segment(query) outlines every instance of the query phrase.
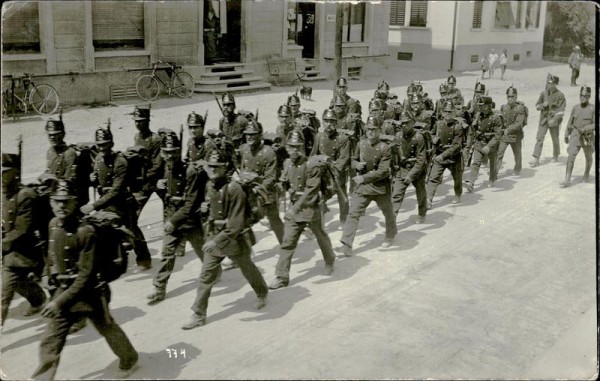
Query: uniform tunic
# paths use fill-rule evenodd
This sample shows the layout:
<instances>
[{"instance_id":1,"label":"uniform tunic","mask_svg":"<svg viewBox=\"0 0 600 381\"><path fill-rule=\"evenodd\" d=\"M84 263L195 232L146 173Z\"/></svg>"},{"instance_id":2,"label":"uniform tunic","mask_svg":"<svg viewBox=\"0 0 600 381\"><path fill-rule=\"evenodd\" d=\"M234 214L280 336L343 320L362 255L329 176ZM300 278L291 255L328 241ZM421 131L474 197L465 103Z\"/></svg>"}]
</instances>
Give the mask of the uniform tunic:
<instances>
[{"instance_id":1,"label":"uniform tunic","mask_svg":"<svg viewBox=\"0 0 600 381\"><path fill-rule=\"evenodd\" d=\"M464 128L462 124L462 119L453 119L448 122L442 119L434 124L433 139L436 144L434 144L433 158L438 157L442 160L437 163L434 161L427 186L427 199L432 200L436 192L437 188L442 181L445 169L449 169L453 178L455 196L462 196L462 180L463 168L461 152Z\"/></svg>"},{"instance_id":2,"label":"uniform tunic","mask_svg":"<svg viewBox=\"0 0 600 381\"><path fill-rule=\"evenodd\" d=\"M512 105L506 104L501 107L501 111L504 118L506 127L501 136L497 156L497 170L500 169L506 149L510 144L515 160L514 171L516 174L520 173L522 166L522 149L523 129L525 122L525 107L518 103Z\"/></svg>"},{"instance_id":3,"label":"uniform tunic","mask_svg":"<svg viewBox=\"0 0 600 381\"><path fill-rule=\"evenodd\" d=\"M425 180L427 168L425 145L425 140L422 134L415 130L411 137L405 137L402 131L396 134L396 139L398 146L398 157L399 169L395 174L392 191L392 204L394 213L398 214L402 204L408 184L403 183L405 179L409 179L415 188L418 204L419 216L425 216L426 212L426 201Z\"/></svg>"},{"instance_id":4,"label":"uniform tunic","mask_svg":"<svg viewBox=\"0 0 600 381\"><path fill-rule=\"evenodd\" d=\"M219 122L219 130L229 139L230 139L236 149L243 143L243 132L248 125L248 121L243 115L239 114L235 114L231 120L226 117L221 118Z\"/></svg>"},{"instance_id":5,"label":"uniform tunic","mask_svg":"<svg viewBox=\"0 0 600 381\"><path fill-rule=\"evenodd\" d=\"M542 105L542 103L547 102L549 106L541 108L540 115L539 124L536 136L536 142L534 148L533 156L539 160L543 148L543 144L547 130L550 130L550 133L553 145L553 156L557 158L560 154L560 145L559 138L560 126L566 106L566 101L563 93L559 89L555 89L552 91L542 91L536 103L536 108Z\"/></svg>"},{"instance_id":6,"label":"uniform tunic","mask_svg":"<svg viewBox=\"0 0 600 381\"><path fill-rule=\"evenodd\" d=\"M469 182L474 184L478 176L478 174L484 155L481 151L486 147L490 150L488 154L490 169L489 181L494 182L497 177L497 151L502 131L502 122L499 116L494 113L487 115L481 114L481 118L478 124L474 125L472 130L473 152Z\"/></svg>"},{"instance_id":7,"label":"uniform tunic","mask_svg":"<svg viewBox=\"0 0 600 381\"><path fill-rule=\"evenodd\" d=\"M592 154L595 149L595 139L594 135L595 129L595 111L594 106L589 102L585 107L580 104L573 106L573 107L565 133L565 137L569 137L569 144L568 149L569 159L574 161L576 156L578 153L580 148L583 148L586 160L591 162Z\"/></svg>"}]
</instances>

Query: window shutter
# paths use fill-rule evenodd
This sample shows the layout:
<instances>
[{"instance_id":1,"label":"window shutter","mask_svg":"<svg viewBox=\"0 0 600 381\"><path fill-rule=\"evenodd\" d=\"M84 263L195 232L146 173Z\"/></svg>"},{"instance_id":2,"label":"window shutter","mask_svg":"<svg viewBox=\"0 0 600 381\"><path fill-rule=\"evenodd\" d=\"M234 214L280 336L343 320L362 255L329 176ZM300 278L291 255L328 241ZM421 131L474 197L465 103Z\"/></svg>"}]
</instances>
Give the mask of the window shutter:
<instances>
[{"instance_id":1,"label":"window shutter","mask_svg":"<svg viewBox=\"0 0 600 381\"><path fill-rule=\"evenodd\" d=\"M482 16L483 0L482 0L475 1L474 6L473 22L472 27L478 29L482 27Z\"/></svg>"},{"instance_id":2,"label":"window shutter","mask_svg":"<svg viewBox=\"0 0 600 381\"><path fill-rule=\"evenodd\" d=\"M496 6L495 25L496 28L509 28L514 25L514 17L512 11L511 5L509 1L498 1Z\"/></svg>"},{"instance_id":3,"label":"window shutter","mask_svg":"<svg viewBox=\"0 0 600 381\"><path fill-rule=\"evenodd\" d=\"M144 14L143 10L144 2L133 2L95 1L92 3L93 35L93 41L135 40L144 39Z\"/></svg>"},{"instance_id":4,"label":"window shutter","mask_svg":"<svg viewBox=\"0 0 600 381\"><path fill-rule=\"evenodd\" d=\"M426 27L427 19L427 0L412 0L411 3L410 26L422 27Z\"/></svg>"},{"instance_id":5,"label":"window shutter","mask_svg":"<svg viewBox=\"0 0 600 381\"><path fill-rule=\"evenodd\" d=\"M390 21L390 25L395 25L404 26L405 20L405 15L406 1L402 0L392 0L391 3Z\"/></svg>"},{"instance_id":6,"label":"window shutter","mask_svg":"<svg viewBox=\"0 0 600 381\"><path fill-rule=\"evenodd\" d=\"M22 2L16 2L6 3L2 18L2 37L3 51L8 52L17 52L21 53L30 52L40 52L39 22L38 1L24 1Z\"/></svg>"},{"instance_id":7,"label":"window shutter","mask_svg":"<svg viewBox=\"0 0 600 381\"><path fill-rule=\"evenodd\" d=\"M515 23L515 27L517 28L521 28L521 22L523 10L523 2L519 1L517 3L517 13Z\"/></svg>"}]
</instances>

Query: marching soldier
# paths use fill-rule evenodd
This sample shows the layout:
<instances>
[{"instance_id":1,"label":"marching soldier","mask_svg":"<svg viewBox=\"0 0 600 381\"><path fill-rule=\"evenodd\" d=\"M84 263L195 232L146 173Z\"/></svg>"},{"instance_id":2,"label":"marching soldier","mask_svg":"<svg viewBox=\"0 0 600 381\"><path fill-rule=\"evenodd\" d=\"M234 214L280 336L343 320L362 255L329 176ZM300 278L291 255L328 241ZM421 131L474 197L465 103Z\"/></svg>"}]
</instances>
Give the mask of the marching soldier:
<instances>
[{"instance_id":1,"label":"marching soldier","mask_svg":"<svg viewBox=\"0 0 600 381\"><path fill-rule=\"evenodd\" d=\"M322 120L323 120L324 131L317 134L316 141L310 156L319 155L325 155L331 158L332 162L334 163L335 175L339 184L341 184L339 191L344 193L337 196L339 205L340 217L340 222L342 226L346 221L349 209L348 197L345 185L347 182L350 153L350 142L348 137L336 130L337 116L331 109L326 109L323 114Z\"/></svg>"},{"instance_id":2,"label":"marching soldier","mask_svg":"<svg viewBox=\"0 0 600 381\"><path fill-rule=\"evenodd\" d=\"M2 153L2 285L1 308L1 322L3 326L8 314L10 304L14 296L15 292L23 296L30 303L30 307L22 314L28 317L37 313L41 310L46 300L46 295L43 290L36 282L43 270L45 253L37 243L36 228L34 223L33 206L36 195L34 189L27 187L22 187L20 183L20 155Z\"/></svg>"},{"instance_id":3,"label":"marching soldier","mask_svg":"<svg viewBox=\"0 0 600 381\"><path fill-rule=\"evenodd\" d=\"M310 153L314 144L314 140L319 126L315 125L307 114L301 111L300 110L301 103L300 102L300 98L295 94L288 96L287 105L290 109L291 114L290 117L293 129L300 131L303 135L306 145L306 156Z\"/></svg>"},{"instance_id":4,"label":"marching soldier","mask_svg":"<svg viewBox=\"0 0 600 381\"><path fill-rule=\"evenodd\" d=\"M433 139L434 147L432 163L433 162L427 186L427 208L431 210L433 199L437 189L443 178L443 174L446 169L450 170L454 183L454 195L452 203L457 204L461 202L463 166L461 155L461 151L463 140L463 134L465 130L462 119L455 117L455 112L454 103L447 99L442 109L442 119L438 120L434 126Z\"/></svg>"},{"instance_id":5,"label":"marching soldier","mask_svg":"<svg viewBox=\"0 0 600 381\"><path fill-rule=\"evenodd\" d=\"M399 167L394 176L392 191L392 204L394 215L397 216L401 207L407 187L411 184L415 187L418 206L418 212L417 223L424 223L426 214L426 199L425 180L427 172L427 163L426 144L425 139L420 131L414 127L413 123L402 123L402 130L395 135L395 139L398 147L396 154L398 155L396 162Z\"/></svg>"},{"instance_id":6,"label":"marching soldier","mask_svg":"<svg viewBox=\"0 0 600 381\"><path fill-rule=\"evenodd\" d=\"M233 95L226 93L222 95L222 108L223 116L219 122L219 129L232 143L236 151L243 142L243 131L249 121L242 115L235 112L236 103Z\"/></svg>"},{"instance_id":7,"label":"marching soldier","mask_svg":"<svg viewBox=\"0 0 600 381\"><path fill-rule=\"evenodd\" d=\"M221 263L225 257L229 257L239 268L257 295L257 299L254 305L255 309L265 308L267 300L268 288L260 272L251 259L251 243L255 238L251 229L247 224L244 213L246 200L246 196L242 187L238 183L227 178L227 163L217 150L212 150L204 164L204 168L210 180L206 188L206 202L200 211L208 214L208 221L206 235L206 242L203 247L204 260L199 280L196 297L191 308L194 312L189 322L182 326L182 329L187 330L202 326L206 323L208 301L212 287L220 275L221 271Z\"/></svg>"},{"instance_id":8,"label":"marching soldier","mask_svg":"<svg viewBox=\"0 0 600 381\"><path fill-rule=\"evenodd\" d=\"M291 202L285 216L285 231L275 272L276 278L269 286L270 290L285 287L289 284L289 272L294 252L301 234L306 227L310 228L314 234L321 250L325 263L325 275L332 275L335 258L330 239L323 229L321 219L321 214L319 206L320 198L321 171L318 165L309 165L305 152L303 136L297 131L293 131L287 139L287 147L290 158L286 160L280 181L285 191L289 192Z\"/></svg>"},{"instance_id":9,"label":"marching soldier","mask_svg":"<svg viewBox=\"0 0 600 381\"><path fill-rule=\"evenodd\" d=\"M208 138L204 135L205 121L201 115L200 115L193 112L188 115L187 122L188 130L189 128L190 137L187 144L186 161L188 164L196 161L205 159L210 151L217 148L213 140Z\"/></svg>"},{"instance_id":10,"label":"marching soldier","mask_svg":"<svg viewBox=\"0 0 600 381\"><path fill-rule=\"evenodd\" d=\"M534 147L533 158L529 163L531 167L537 167L539 164L539 158L540 158L546 133L549 129L553 145L553 162L557 162L560 154L560 146L559 137L560 127L566 106L566 101L563 93L555 87L559 84L559 77L548 74L546 89L542 91L536 103L536 107L540 114L539 124L536 136L536 142Z\"/></svg>"},{"instance_id":11,"label":"marching soldier","mask_svg":"<svg viewBox=\"0 0 600 381\"><path fill-rule=\"evenodd\" d=\"M153 305L165 299L167 283L174 268L177 250L182 240L189 241L198 257L202 262L203 258L202 247L204 243L202 225L199 214L197 211L204 200L204 194L207 178L205 173L197 169L194 163L187 164L181 160L181 145L175 133L166 134L162 139L161 152L164 163L164 175L157 182L157 190L164 202L163 218L165 222L162 252L161 266L153 281L154 291L147 296L148 304Z\"/></svg>"},{"instance_id":12,"label":"marching soldier","mask_svg":"<svg viewBox=\"0 0 600 381\"><path fill-rule=\"evenodd\" d=\"M568 144L568 157L567 161L565 179L560 183L560 187L569 187L571 184L571 177L575 160L580 148L582 148L585 156L585 168L582 182L589 182L589 173L592 165L595 140L594 136L595 126L595 108L589 101L591 94L591 87L583 86L580 90L580 104L573 107L565 133L565 143Z\"/></svg>"},{"instance_id":13,"label":"marching soldier","mask_svg":"<svg viewBox=\"0 0 600 381\"><path fill-rule=\"evenodd\" d=\"M356 142L362 135L362 121L357 113L349 113L348 107L345 99L341 96L335 96L332 101L333 105L332 109L333 109L337 117L337 124L336 128L348 136L350 140Z\"/></svg>"},{"instance_id":14,"label":"marching soldier","mask_svg":"<svg viewBox=\"0 0 600 381\"><path fill-rule=\"evenodd\" d=\"M253 172L259 175L261 179L260 187L268 197L263 204L263 211L268 219L269 223L275 234L279 243L281 244L284 236L284 225L280 218L278 209L276 196L277 166L277 158L272 148L262 143L262 132L256 122L253 120L248 123L244 133L247 142L240 147L241 164L240 168L242 171Z\"/></svg>"},{"instance_id":15,"label":"marching soldier","mask_svg":"<svg viewBox=\"0 0 600 381\"><path fill-rule=\"evenodd\" d=\"M335 96L339 96L343 98L347 107L347 113L354 113L362 115L362 109L359 101L351 97L347 94L347 90L348 86L347 81L344 77L340 77L336 83L336 92ZM334 105L333 100L330 106L331 109Z\"/></svg>"},{"instance_id":16,"label":"marching soldier","mask_svg":"<svg viewBox=\"0 0 600 381\"><path fill-rule=\"evenodd\" d=\"M380 99L376 98L374 98L370 100L369 105L369 116L371 116L376 119L375 120L375 124L376 123L381 127L384 121L384 114L385 106L384 102Z\"/></svg>"},{"instance_id":17,"label":"marching soldier","mask_svg":"<svg viewBox=\"0 0 600 381\"><path fill-rule=\"evenodd\" d=\"M509 144L513 153L515 162L514 169L514 175L520 175L522 168L522 157L521 153L522 149L523 129L525 123L526 115L525 107L517 102L517 89L511 86L506 91L507 99L507 103L501 107L501 111L504 117L506 127L503 132L500 141L498 149L496 170L499 170L502 165L504 154Z\"/></svg>"},{"instance_id":18,"label":"marching soldier","mask_svg":"<svg viewBox=\"0 0 600 381\"><path fill-rule=\"evenodd\" d=\"M463 112L461 107L457 107L455 104L455 111L457 108L457 116L461 116L465 119L466 123L464 126L463 135L463 149L462 153L463 157L463 165L467 167L469 157L474 141L471 139L473 135L471 132L473 124L480 119L479 105L481 97L485 95L486 89L484 83L476 82L473 99L468 102ZM482 166L489 160L486 155L482 160Z\"/></svg>"},{"instance_id":19,"label":"marching soldier","mask_svg":"<svg viewBox=\"0 0 600 381\"><path fill-rule=\"evenodd\" d=\"M428 93L424 93L423 87L421 83L419 82L414 82L413 80L413 86L415 87L416 93L417 94L421 97L424 109L430 111L434 111L434 105L435 107L433 100L429 97Z\"/></svg>"},{"instance_id":20,"label":"marching soldier","mask_svg":"<svg viewBox=\"0 0 600 381\"><path fill-rule=\"evenodd\" d=\"M84 204L80 209L83 214L88 214L95 210L106 210L118 214L134 234L134 250L136 254L136 262L140 270L146 270L151 268L151 256L145 239L138 225L138 220L136 211L137 203L129 188L127 176L127 160L122 153L113 151L113 137L110 129L100 128L95 131L95 140L98 151L94 164L94 171L90 176L92 184L97 187L100 197L92 203Z\"/></svg>"},{"instance_id":21,"label":"marching soldier","mask_svg":"<svg viewBox=\"0 0 600 381\"><path fill-rule=\"evenodd\" d=\"M281 140L281 144L285 145L288 134L293 130L294 126L290 107L286 104L279 106L277 113L278 117L279 125L276 130L276 136Z\"/></svg>"},{"instance_id":22,"label":"marching soldier","mask_svg":"<svg viewBox=\"0 0 600 381\"><path fill-rule=\"evenodd\" d=\"M442 83L439 88L440 95L440 99L437 100L435 106L434 110L434 114L433 114L437 121L442 119L443 109L445 105L447 98L448 88L447 84L443 83Z\"/></svg>"},{"instance_id":23,"label":"marching soldier","mask_svg":"<svg viewBox=\"0 0 600 381\"><path fill-rule=\"evenodd\" d=\"M464 98L461 93L460 90L455 87L456 85L456 78L452 75L447 78L448 94L447 92L448 97L452 99L456 108L462 108L464 105Z\"/></svg>"},{"instance_id":24,"label":"marching soldier","mask_svg":"<svg viewBox=\"0 0 600 381\"><path fill-rule=\"evenodd\" d=\"M491 97L487 96L482 96L479 102L480 118L472 127L471 131L473 144L472 151L472 161L469 179L464 182L469 193L473 191L475 182L478 176L479 170L484 156L488 155L490 164L489 185L491 188L496 180L497 172L496 168L497 162L496 154L501 135L502 123L499 116L493 112L494 104Z\"/></svg>"},{"instance_id":25,"label":"marching soldier","mask_svg":"<svg viewBox=\"0 0 600 381\"><path fill-rule=\"evenodd\" d=\"M390 247L397 232L395 218L391 202L390 189L390 174L391 150L389 146L380 140L380 128L370 122L366 127L366 138L361 139L351 157L351 165L355 170L357 175L351 179L356 185L352 197L349 214L344 225L341 241L342 245L340 251L346 256L352 256L352 248L360 216L362 216L371 201L375 201L385 217L385 239L381 246L385 248Z\"/></svg>"},{"instance_id":26,"label":"marching soldier","mask_svg":"<svg viewBox=\"0 0 600 381\"><path fill-rule=\"evenodd\" d=\"M64 346L70 327L83 317L87 317L106 340L112 350L119 358L119 377L123 378L131 374L136 368L139 356L127 336L112 317L108 306L111 293L107 282L98 275L100 259L96 256L107 254L97 250L100 239L92 225L80 223L76 216L77 212L76 194L65 181L61 180L56 190L51 196L51 205L55 216L50 223L51 245L49 250L50 260L48 265L51 283L57 286L51 300L42 310L42 315L50 320L40 346L40 364L32 377L34 379L54 379L60 359L60 355Z\"/></svg>"}]
</instances>

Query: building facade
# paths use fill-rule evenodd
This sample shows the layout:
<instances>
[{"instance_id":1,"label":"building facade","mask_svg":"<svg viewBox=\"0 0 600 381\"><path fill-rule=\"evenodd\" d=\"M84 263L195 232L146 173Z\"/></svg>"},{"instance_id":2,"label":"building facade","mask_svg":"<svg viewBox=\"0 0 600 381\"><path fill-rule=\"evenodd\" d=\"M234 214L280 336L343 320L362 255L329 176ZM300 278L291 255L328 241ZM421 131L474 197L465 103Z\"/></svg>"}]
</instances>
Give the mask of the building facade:
<instances>
[{"instance_id":1,"label":"building facade","mask_svg":"<svg viewBox=\"0 0 600 381\"><path fill-rule=\"evenodd\" d=\"M519 66L523 63L542 60L543 38L547 3L543 1L452 1L390 0L390 20L389 39L390 65L417 65L426 67L456 70L475 70L481 68L480 60L483 54L493 49L499 54L506 48L508 52L508 66Z\"/></svg>"},{"instance_id":2,"label":"building facade","mask_svg":"<svg viewBox=\"0 0 600 381\"><path fill-rule=\"evenodd\" d=\"M199 0L186 1L16 1L3 3L3 51L2 68L3 74L21 75L26 72L45 77L39 80L54 85L65 103L76 104L109 101L111 86L130 86L153 62L162 61L176 63L195 76L204 70L208 39L213 38L212 43L216 43L218 53L213 62L239 62L268 80L269 76L266 60L271 57L297 58L315 61L322 74L331 77L334 71L335 20L336 6L342 6L344 15L343 36L343 73L365 75L380 72L388 63L388 23L390 8L388 3L357 2L340 4L307 1ZM208 36L207 31L209 9L218 19L218 33Z\"/></svg>"}]
</instances>

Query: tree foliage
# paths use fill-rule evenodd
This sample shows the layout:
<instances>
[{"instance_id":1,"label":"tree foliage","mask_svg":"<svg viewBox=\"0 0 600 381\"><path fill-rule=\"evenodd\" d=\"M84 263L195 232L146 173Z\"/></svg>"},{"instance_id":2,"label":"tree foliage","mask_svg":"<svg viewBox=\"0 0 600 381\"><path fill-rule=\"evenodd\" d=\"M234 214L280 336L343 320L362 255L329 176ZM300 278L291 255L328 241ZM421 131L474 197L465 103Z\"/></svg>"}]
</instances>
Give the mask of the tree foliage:
<instances>
[{"instance_id":1,"label":"tree foliage","mask_svg":"<svg viewBox=\"0 0 600 381\"><path fill-rule=\"evenodd\" d=\"M579 45L584 56L594 56L595 52L595 28L597 7L595 3L583 1L553 1L548 3L547 10L547 20L544 37L544 49L546 54L553 54L554 50L554 43L555 39L562 39L563 43L560 56L569 55L574 45Z\"/></svg>"}]
</instances>

